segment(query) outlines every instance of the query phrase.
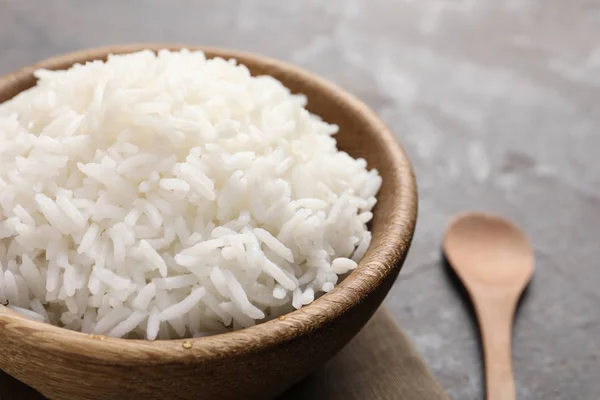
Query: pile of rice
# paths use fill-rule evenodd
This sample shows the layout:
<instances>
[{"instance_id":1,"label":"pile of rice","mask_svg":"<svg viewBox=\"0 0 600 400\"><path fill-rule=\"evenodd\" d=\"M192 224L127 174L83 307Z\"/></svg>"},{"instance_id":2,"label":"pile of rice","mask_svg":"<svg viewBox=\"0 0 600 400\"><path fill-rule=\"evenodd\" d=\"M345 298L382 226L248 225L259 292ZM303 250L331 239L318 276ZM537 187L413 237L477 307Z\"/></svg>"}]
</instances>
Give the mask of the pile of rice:
<instances>
[{"instance_id":1,"label":"pile of rice","mask_svg":"<svg viewBox=\"0 0 600 400\"><path fill-rule=\"evenodd\" d=\"M304 96L294 95L277 80L267 76L252 77L246 67L232 60L206 59L202 52L141 52L75 66L65 71L37 70L38 85L0 105L0 303L31 318L83 332L119 337L159 339L207 335L254 325L306 305L335 286L340 276L355 268L370 244L371 236L367 226L381 181L378 171L366 169L366 162L337 150L333 135L339 129L306 111Z\"/></svg>"}]
</instances>

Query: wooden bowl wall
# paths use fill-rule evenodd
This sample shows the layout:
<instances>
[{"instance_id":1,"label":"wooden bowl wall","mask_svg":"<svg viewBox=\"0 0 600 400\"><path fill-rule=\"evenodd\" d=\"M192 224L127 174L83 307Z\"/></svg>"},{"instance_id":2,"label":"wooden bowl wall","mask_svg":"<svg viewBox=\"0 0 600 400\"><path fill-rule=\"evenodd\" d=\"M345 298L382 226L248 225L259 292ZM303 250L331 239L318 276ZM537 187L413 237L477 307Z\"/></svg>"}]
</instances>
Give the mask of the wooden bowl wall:
<instances>
[{"instance_id":1,"label":"wooden bowl wall","mask_svg":"<svg viewBox=\"0 0 600 400\"><path fill-rule=\"evenodd\" d=\"M278 79L294 92L300 92L308 97L308 110L341 127L336 137L339 148L367 160L369 166L379 169L383 179L371 227L373 234L372 244L358 267L332 291L308 305L281 318L238 331L197 339L181 340L153 341L116 339L70 331L24 318L0 305L0 368L52 399L94 400L122 398L161 399L219 399L272 398L317 369L343 347L363 326L378 307L394 282L407 254L415 227L417 208L417 192L412 169L405 153L390 131L367 106L335 85L295 66L253 54L215 48L153 44L142 44L85 50L56 57L0 78L0 103L35 85L33 71L38 68L65 69L76 63L106 58L109 53L127 53L144 49L178 48L203 49L209 57L234 58L249 68L253 75L268 74Z\"/></svg>"}]
</instances>

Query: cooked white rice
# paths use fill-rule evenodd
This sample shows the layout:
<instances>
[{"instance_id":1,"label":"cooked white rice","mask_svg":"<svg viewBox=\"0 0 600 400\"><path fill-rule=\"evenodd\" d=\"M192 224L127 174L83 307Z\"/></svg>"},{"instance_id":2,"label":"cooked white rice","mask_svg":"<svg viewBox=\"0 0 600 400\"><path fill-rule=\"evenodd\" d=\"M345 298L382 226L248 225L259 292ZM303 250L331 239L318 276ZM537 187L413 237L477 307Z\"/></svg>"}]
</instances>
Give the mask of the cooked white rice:
<instances>
[{"instance_id":1,"label":"cooked white rice","mask_svg":"<svg viewBox=\"0 0 600 400\"><path fill-rule=\"evenodd\" d=\"M36 70L37 85L0 106L0 302L30 318L89 333L123 337L168 338L198 336L247 327L311 303L317 295L332 290L341 275L354 269L372 240L367 227L382 179L375 170L367 171L366 162L337 150L333 135L338 129L305 110L306 97L291 94L279 81L269 76L252 77L246 67L232 60L206 59L202 52L177 52L161 51L158 55L146 51L79 65L65 71Z\"/></svg>"}]
</instances>

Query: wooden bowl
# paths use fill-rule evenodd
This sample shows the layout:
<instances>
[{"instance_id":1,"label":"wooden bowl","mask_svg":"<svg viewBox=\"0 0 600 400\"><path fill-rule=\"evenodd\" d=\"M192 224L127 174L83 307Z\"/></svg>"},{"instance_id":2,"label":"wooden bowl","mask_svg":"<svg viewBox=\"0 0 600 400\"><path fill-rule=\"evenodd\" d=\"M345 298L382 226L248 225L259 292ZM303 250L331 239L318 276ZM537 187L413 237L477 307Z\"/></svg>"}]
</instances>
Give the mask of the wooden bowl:
<instances>
[{"instance_id":1,"label":"wooden bowl","mask_svg":"<svg viewBox=\"0 0 600 400\"><path fill-rule=\"evenodd\" d=\"M372 244L357 268L335 288L309 305L275 320L237 331L198 339L155 341L117 339L75 332L27 319L0 305L0 368L51 399L93 400L123 398L157 399L265 399L274 397L318 368L350 341L377 309L397 277L410 245L416 222L417 206L417 191L411 166L403 149L396 141L393 134L365 104L333 84L297 67L261 56L230 50L189 46L189 49L203 49L209 57L234 58L247 66L254 75L267 74L275 77L294 92L304 93L308 99L308 109L341 128L336 137L340 149L367 160L369 167L376 167L384 178L371 227L373 235ZM0 103L37 83L32 71L39 68L65 69L76 63L104 59L111 53L127 53L144 49L178 49L186 46L140 44L91 49L55 57L0 78Z\"/></svg>"}]
</instances>

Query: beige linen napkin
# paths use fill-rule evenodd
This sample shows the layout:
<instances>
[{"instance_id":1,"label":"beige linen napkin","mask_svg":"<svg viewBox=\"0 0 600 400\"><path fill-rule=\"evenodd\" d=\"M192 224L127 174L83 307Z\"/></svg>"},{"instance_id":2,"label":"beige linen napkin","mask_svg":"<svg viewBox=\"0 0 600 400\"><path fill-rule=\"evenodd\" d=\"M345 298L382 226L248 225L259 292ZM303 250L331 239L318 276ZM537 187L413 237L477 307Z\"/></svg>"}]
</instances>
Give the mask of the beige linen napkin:
<instances>
[{"instance_id":1,"label":"beige linen napkin","mask_svg":"<svg viewBox=\"0 0 600 400\"><path fill-rule=\"evenodd\" d=\"M431 375L423 361L388 312L382 307L356 337L332 360L314 374L289 390L277 400L298 400L311 399L334 400L448 400L441 388ZM0 370L0 400L43 400L43 397L33 390Z\"/></svg>"}]
</instances>

